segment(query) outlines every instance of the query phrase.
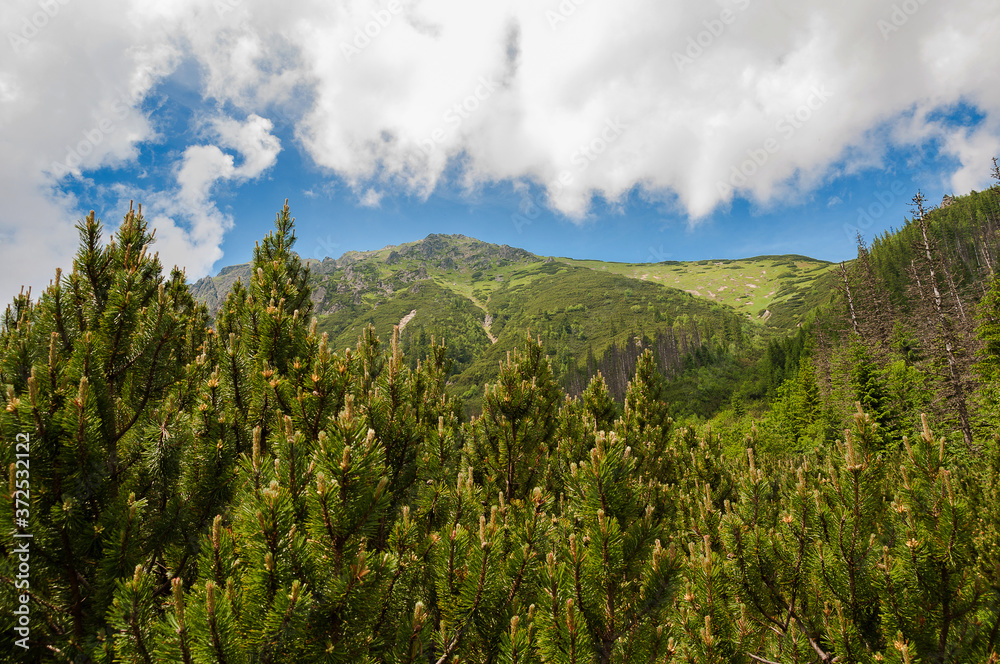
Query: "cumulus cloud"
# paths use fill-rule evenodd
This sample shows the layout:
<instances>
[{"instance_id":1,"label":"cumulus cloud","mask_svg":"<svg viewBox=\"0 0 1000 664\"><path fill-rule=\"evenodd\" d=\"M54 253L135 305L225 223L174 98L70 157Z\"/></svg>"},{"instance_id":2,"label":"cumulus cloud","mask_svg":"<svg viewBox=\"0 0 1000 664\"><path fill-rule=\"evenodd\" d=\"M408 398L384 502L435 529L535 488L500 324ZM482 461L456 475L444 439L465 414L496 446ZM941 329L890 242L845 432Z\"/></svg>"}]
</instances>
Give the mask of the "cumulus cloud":
<instances>
[{"instance_id":1,"label":"cumulus cloud","mask_svg":"<svg viewBox=\"0 0 1000 664\"><path fill-rule=\"evenodd\" d=\"M964 193L980 187L984 181L983 172L983 165L989 163L991 159L1000 155L1000 139L994 128L985 128L972 132L962 129L958 129L948 132L945 147L949 154L956 156L962 166L949 179L954 192Z\"/></svg>"},{"instance_id":2,"label":"cumulus cloud","mask_svg":"<svg viewBox=\"0 0 1000 664\"><path fill-rule=\"evenodd\" d=\"M169 69L172 50L168 48L152 58L141 36L121 25L119 12L101 11L86 3L64 1L45 3L17 1L0 5L0 145L4 146L0 166L0 198L5 202L0 213L0 293L5 299L25 285L34 287L35 295L54 275L56 266L69 267L78 242L74 223L86 213L75 198L56 186L56 178L73 179L94 168L119 164L135 158L137 144L156 135L146 117L135 110L153 83Z\"/></svg>"},{"instance_id":3,"label":"cumulus cloud","mask_svg":"<svg viewBox=\"0 0 1000 664\"><path fill-rule=\"evenodd\" d=\"M293 123L298 148L369 207L394 191L426 197L457 171L457 185L472 190L486 182L534 183L545 189L550 206L577 220L585 219L595 194L614 204L630 192L676 207L696 221L741 195L763 204L787 201L837 173L877 167L890 146L934 139L957 166L942 176L958 193L985 184L989 159L1000 146L1000 75L989 59L1000 36L997 0L845 0L835 5L821 0L718 0L702 3L655 0L499 0L485 4L452 0L299 0L279 5L261 0L143 2L139 0L49 1L15 0L0 7L0 28L11 56L0 58L0 133L7 157L0 163L0 193L7 204L0 214L0 290L10 292L21 283L39 283L56 263L65 265L76 241L70 221L81 214L77 201L53 188L54 178L80 178L96 167L135 162L141 147L157 140L154 110L141 111L141 101L184 60L198 64L211 141L191 138L177 154L176 181L168 191L148 192L160 226L160 253L187 264L190 278L207 272L231 220L211 202L215 184L251 181L274 163L280 147L267 120ZM983 119L974 127L953 127L932 112L959 103L975 108Z\"/></svg>"},{"instance_id":4,"label":"cumulus cloud","mask_svg":"<svg viewBox=\"0 0 1000 664\"><path fill-rule=\"evenodd\" d=\"M902 116L963 101L973 104L987 116L971 143L955 139L942 144L960 164L955 186L984 181L983 157L1000 131L997 73L982 61L1000 35L1000 17L995 0L965 0L948 4L917 0L895 3L852 0L833 6L818 0L725 0L699 4L627 0L617 3L512 0L473 6L458 0L356 1L317 6L304 2L276 15L250 1L239 6L263 43L295 45L293 58L286 48L256 50L257 79L268 95L283 83L308 84L313 102L298 125L298 139L314 161L362 191L374 183L428 196L457 162L461 167L461 185L471 188L488 181L533 181L546 189L550 205L573 218L584 218L595 194L613 202L635 188L649 199L674 202L696 220L741 195L767 204L818 185L839 161L843 170L877 166L887 145L875 139L874 130ZM245 84L235 82L214 92L236 99L250 100ZM212 81L236 80L214 63Z\"/></svg>"},{"instance_id":5,"label":"cumulus cloud","mask_svg":"<svg viewBox=\"0 0 1000 664\"><path fill-rule=\"evenodd\" d=\"M301 45L301 65L314 85L316 102L299 127L301 141L316 162L355 183L390 182L427 195L458 159L466 186L501 180L533 180L546 188L551 206L574 218L584 218L595 193L613 202L635 187L648 198L675 202L695 220L741 195L767 204L820 184L837 161L862 159L868 166L878 165L882 152L872 150L873 130L918 107L935 108L964 100L988 116L971 141L949 140L942 145L960 164L955 186L982 183L999 120L998 74L982 61L1000 35L1000 13L990 1L878 3L856 0L842 3L736 0L699 4L629 0L617 3L507 1L482 7L449 0L391 5L355 2L292 26L286 34Z\"/></svg>"},{"instance_id":6,"label":"cumulus cloud","mask_svg":"<svg viewBox=\"0 0 1000 664\"><path fill-rule=\"evenodd\" d=\"M222 255L220 247L225 232L233 226L233 218L219 210L211 198L212 187L227 182L236 184L257 178L274 164L281 149L280 141L270 133L273 128L272 121L251 114L243 124L228 118L217 118L210 123L211 133L219 144L193 145L185 148L176 177L177 187L165 192L144 192L152 204L153 215L149 223L157 229L157 249L166 266L183 265L192 277L203 276ZM242 159L238 166L233 155L223 151L219 146L237 151Z\"/></svg>"},{"instance_id":7,"label":"cumulus cloud","mask_svg":"<svg viewBox=\"0 0 1000 664\"><path fill-rule=\"evenodd\" d=\"M361 197L359 203L362 207L373 208L377 208L380 206L382 195L373 188L369 188Z\"/></svg>"}]
</instances>

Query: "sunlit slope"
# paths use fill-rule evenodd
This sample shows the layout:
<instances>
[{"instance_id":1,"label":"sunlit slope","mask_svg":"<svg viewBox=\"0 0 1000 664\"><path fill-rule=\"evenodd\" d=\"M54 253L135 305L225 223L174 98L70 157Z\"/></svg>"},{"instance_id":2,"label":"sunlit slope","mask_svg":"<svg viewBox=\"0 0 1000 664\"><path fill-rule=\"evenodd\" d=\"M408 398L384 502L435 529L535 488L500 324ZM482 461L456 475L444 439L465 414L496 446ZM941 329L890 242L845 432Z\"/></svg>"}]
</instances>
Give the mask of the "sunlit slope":
<instances>
[{"instance_id":1,"label":"sunlit slope","mask_svg":"<svg viewBox=\"0 0 1000 664\"><path fill-rule=\"evenodd\" d=\"M603 272L608 272L683 290L693 295L726 305L772 327L785 328L802 321L813 308L827 299L830 294L835 264L797 255L782 255L730 260L707 260L688 262L669 262L637 264L568 259L558 259L565 262Z\"/></svg>"}]
</instances>

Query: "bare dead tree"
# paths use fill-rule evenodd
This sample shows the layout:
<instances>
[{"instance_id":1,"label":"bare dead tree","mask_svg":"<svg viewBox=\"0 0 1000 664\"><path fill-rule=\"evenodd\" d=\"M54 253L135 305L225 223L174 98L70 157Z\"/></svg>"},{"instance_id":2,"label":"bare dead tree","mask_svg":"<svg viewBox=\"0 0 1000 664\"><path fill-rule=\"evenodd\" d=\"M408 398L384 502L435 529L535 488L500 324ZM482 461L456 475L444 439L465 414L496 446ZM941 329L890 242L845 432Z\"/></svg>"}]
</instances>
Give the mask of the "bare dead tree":
<instances>
[{"instance_id":1,"label":"bare dead tree","mask_svg":"<svg viewBox=\"0 0 1000 664\"><path fill-rule=\"evenodd\" d=\"M919 232L916 244L918 259L911 263L916 287L915 311L927 324L915 326L925 339L927 349L937 347L943 350L943 357L934 358L944 364L945 370L941 374L945 389L945 398L949 406L957 414L964 442L971 447L973 443L971 419L968 409L968 396L971 385L969 370L973 338L969 331L964 309L950 304L945 295L953 295L957 303L962 302L935 241L929 236L927 218L929 212L922 193L918 192L914 197L912 205Z\"/></svg>"},{"instance_id":2,"label":"bare dead tree","mask_svg":"<svg viewBox=\"0 0 1000 664\"><path fill-rule=\"evenodd\" d=\"M849 274L844 262L840 262L840 269L842 282L841 289L848 305L849 317L854 333L860 337L861 335L857 314L854 303L854 297L852 292Z\"/></svg>"},{"instance_id":3,"label":"bare dead tree","mask_svg":"<svg viewBox=\"0 0 1000 664\"><path fill-rule=\"evenodd\" d=\"M887 290L881 283L872 263L872 258L868 248L859 232L857 236L858 258L855 264L861 289L859 299L863 316L863 321L870 347L879 355L883 356L888 352L889 340L895 318L894 308Z\"/></svg>"}]
</instances>

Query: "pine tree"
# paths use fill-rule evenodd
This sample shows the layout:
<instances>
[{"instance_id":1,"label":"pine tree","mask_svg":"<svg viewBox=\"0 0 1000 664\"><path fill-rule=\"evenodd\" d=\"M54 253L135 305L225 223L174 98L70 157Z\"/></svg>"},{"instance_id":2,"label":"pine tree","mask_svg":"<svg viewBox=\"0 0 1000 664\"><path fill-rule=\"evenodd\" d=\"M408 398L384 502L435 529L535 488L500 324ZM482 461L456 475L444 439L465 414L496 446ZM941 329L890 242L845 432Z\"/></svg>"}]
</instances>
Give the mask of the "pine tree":
<instances>
[{"instance_id":1,"label":"pine tree","mask_svg":"<svg viewBox=\"0 0 1000 664\"><path fill-rule=\"evenodd\" d=\"M118 579L133 577L127 592L148 595L168 588L167 568L183 568L194 550L185 530L202 526L204 516L191 496L176 491L184 474L182 460L190 435L189 411L198 398L196 387L206 373L202 358L207 336L207 312L190 297L182 273L176 269L166 278L157 257L147 252L153 240L139 209L129 211L109 244L101 246L102 226L92 213L77 226L81 241L72 272L64 278L60 273L35 304L21 296L7 312L1 334L0 382L6 385L5 407L0 414L0 428L9 440L22 433L30 438L30 526L37 555L32 556L32 644L64 662L104 656L113 649L106 618ZM202 504L223 500L219 494L198 496ZM3 547L10 552L13 540L6 532ZM205 471L202 486L217 482ZM7 557L2 577L12 579Z\"/></svg>"},{"instance_id":2,"label":"pine tree","mask_svg":"<svg viewBox=\"0 0 1000 664\"><path fill-rule=\"evenodd\" d=\"M583 393L583 404L587 411L595 420L595 425L598 430L609 430L616 417L617 407L602 374L598 370Z\"/></svg>"},{"instance_id":3,"label":"pine tree","mask_svg":"<svg viewBox=\"0 0 1000 664\"><path fill-rule=\"evenodd\" d=\"M877 565L880 561L880 543L887 540L881 515L882 506L887 502L885 483L885 460L877 423L859 407L852 430L844 430L844 437L819 471L817 493L817 531L814 555L814 579L817 595L827 598L832 611L825 612L825 631L834 651L843 655L847 661L865 661L884 647L880 626Z\"/></svg>"},{"instance_id":4,"label":"pine tree","mask_svg":"<svg viewBox=\"0 0 1000 664\"><path fill-rule=\"evenodd\" d=\"M979 612L982 617L984 631L983 658L989 657L988 661L1000 661L1000 526L1000 448L994 436L994 444L990 446L987 462L979 465L977 482L971 483L973 503L970 508L975 517L973 534L979 575L982 580L984 592Z\"/></svg>"},{"instance_id":5,"label":"pine tree","mask_svg":"<svg viewBox=\"0 0 1000 664\"><path fill-rule=\"evenodd\" d=\"M514 350L500 366L500 373L496 382L484 388L483 415L472 422L468 436L470 444L469 455L483 475L507 501L526 499L545 476L550 445L556 429L559 397L548 359L539 340L533 341L529 337L525 351Z\"/></svg>"},{"instance_id":6,"label":"pine tree","mask_svg":"<svg viewBox=\"0 0 1000 664\"><path fill-rule=\"evenodd\" d=\"M925 416L921 435L912 443L904 439L906 450L901 456L895 494L889 513L894 519L892 537L883 550L880 585L883 628L887 634L900 633L910 642L923 660L933 662L985 661L984 635L996 625L995 617L988 618L977 611L983 598L983 582L976 572L975 520L976 507L961 490L969 472L953 461L943 437L935 441Z\"/></svg>"},{"instance_id":7,"label":"pine tree","mask_svg":"<svg viewBox=\"0 0 1000 664\"><path fill-rule=\"evenodd\" d=\"M663 545L667 536L652 504L651 487L636 477L635 459L622 440L613 433L599 435L588 459L573 464L557 532L553 534L554 548L547 556L542 582L545 594L536 605L539 647L546 662L602 662L656 661L669 652L669 643L663 625L678 582L680 562L677 552Z\"/></svg>"},{"instance_id":8,"label":"pine tree","mask_svg":"<svg viewBox=\"0 0 1000 664\"><path fill-rule=\"evenodd\" d=\"M393 355L386 363L370 330L363 337L356 352L339 356L328 349L327 338L316 334L316 322L307 325L301 312L309 312L307 278L291 248L295 234L286 203L273 232L256 249L250 288L234 288L218 324L220 341L201 362L217 361L205 383L198 411L207 414L194 449L217 449L235 473L229 487L233 499L216 512L210 533L203 529L196 568L173 580L175 611L162 615L155 633L176 635L162 641L157 652L158 662L208 657L213 661L285 661L296 656L315 661L360 661L394 652L402 615L417 616L407 589L416 552L425 538L406 514L407 486L399 482L386 448L401 436L414 441L416 420L410 398L418 375L425 402L420 409L427 417L453 410L439 392L442 382L441 355L416 374L404 367L396 336ZM126 614L114 614L119 652L144 652ZM116 599L123 607L133 600L131 586L121 585ZM186 615L183 639L177 629ZM412 466L415 452L402 458Z\"/></svg>"},{"instance_id":9,"label":"pine tree","mask_svg":"<svg viewBox=\"0 0 1000 664\"><path fill-rule=\"evenodd\" d=\"M559 390L540 339L512 352L484 391L483 415L463 423L461 404L448 393L449 349L430 341L424 357L409 360L397 329L384 343L368 326L353 349L333 353L311 313L308 277L293 249L295 228L286 203L272 232L257 246L250 280L232 289L213 330L176 270L167 278L146 250L153 237L135 210L105 247L93 215L80 225L81 247L71 275L57 278L36 303L24 292L6 309L0 332L0 433L14 444L3 448L9 475L0 508L16 520L28 490L18 450L30 447L31 617L35 660L162 663L373 662L692 662L1000 662L1000 494L998 441L977 441L961 450L931 434L926 418L914 442L902 437L906 417L929 392L918 383L923 359L900 334L875 351L849 330L844 376L820 384L805 333L768 345L759 364L761 396L772 379L781 386L765 420L750 427L745 456L734 456L709 425L675 425L648 338L611 353L618 373L635 365L620 415L601 373L576 397ZM665 345L692 366L716 361L727 340L700 318ZM994 294L985 298L980 315L982 396L990 398L996 370L992 355ZM13 587L18 574L16 529L0 534L0 582ZM830 440L839 399L856 404L839 441ZM18 594L2 594L3 628L11 633ZM937 273L952 294L964 273ZM954 253L970 252L955 236Z\"/></svg>"},{"instance_id":10,"label":"pine tree","mask_svg":"<svg viewBox=\"0 0 1000 664\"><path fill-rule=\"evenodd\" d=\"M785 462L765 473L752 448L747 450L747 466L740 474L737 499L724 516L720 527L727 553L727 572L745 609L749 623L740 647L771 662L781 658L792 660L831 662L834 658L824 640L821 599L809 592L810 555L817 523L817 504L810 490L808 474L810 467L806 461L796 468Z\"/></svg>"},{"instance_id":11,"label":"pine tree","mask_svg":"<svg viewBox=\"0 0 1000 664\"><path fill-rule=\"evenodd\" d=\"M209 359L219 369L223 393L236 406L230 426L237 454L249 452L251 430L261 426L264 441L269 440L271 431L279 426L276 414L279 410L290 415L297 410L291 403L299 396L298 389L305 377L301 360L296 367L295 358L304 356L312 327L308 318L312 308L307 270L291 249L295 242L294 225L287 201L275 220L275 230L255 246L249 284L236 283L219 314L215 330L219 343L212 346L215 352ZM333 400L325 399L313 422L320 421L342 404L342 392Z\"/></svg>"}]
</instances>

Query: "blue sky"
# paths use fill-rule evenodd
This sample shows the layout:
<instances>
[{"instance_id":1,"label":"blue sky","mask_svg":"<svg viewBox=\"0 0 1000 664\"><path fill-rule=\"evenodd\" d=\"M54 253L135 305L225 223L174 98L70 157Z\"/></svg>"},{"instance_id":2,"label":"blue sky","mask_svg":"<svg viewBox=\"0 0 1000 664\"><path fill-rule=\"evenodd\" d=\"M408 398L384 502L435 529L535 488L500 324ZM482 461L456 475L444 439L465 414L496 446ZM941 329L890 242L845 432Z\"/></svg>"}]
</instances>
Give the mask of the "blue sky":
<instances>
[{"instance_id":1,"label":"blue sky","mask_svg":"<svg viewBox=\"0 0 1000 664\"><path fill-rule=\"evenodd\" d=\"M0 141L8 157L0 168L0 288L7 297L24 283L40 289L76 250L73 223L92 209L113 229L134 198L156 228L163 262L183 265L192 280L249 258L254 242L266 233L285 198L290 200L302 255L319 258L417 240L431 233L458 233L547 255L639 262L796 253L833 261L854 257L854 232L870 237L905 222L910 198L920 188L932 201L989 185L990 159L1000 153L1000 77L991 63L1000 35L1000 15L993 0L862 2L720 0L696 5L672 1L504 0L477 8L454 0L293 2L279 9L260 0L140 2L15 0L0 9L6 52L0 60Z\"/></svg>"},{"instance_id":2,"label":"blue sky","mask_svg":"<svg viewBox=\"0 0 1000 664\"><path fill-rule=\"evenodd\" d=\"M837 174L790 199L763 204L742 195L695 221L672 201L649 201L638 186L613 204L596 194L585 217L574 219L547 205L545 188L533 182L517 187L510 181L488 182L469 190L461 185L460 155L427 199L402 189L383 194L376 208L360 204L345 180L320 168L297 146L293 128L283 117L272 132L282 143L276 163L257 179L233 186L217 186L213 197L217 205L237 222L221 244L224 256L214 268L249 260L254 242L269 231L276 212L287 197L297 222L298 252L309 258L337 257L347 250L366 250L417 240L431 233L458 233L495 243L525 248L538 254L628 262L748 257L757 255L795 253L832 261L851 259L855 253L854 235L859 229L866 238L902 224L909 214L909 201L919 188L935 202L951 190L946 176L956 168L955 160L939 153L936 138L913 146L894 146L884 154L881 165L853 174ZM182 152L190 141L202 101L195 90L169 79L152 92L147 103L164 141L145 145L136 161L117 168L96 169L85 179L68 179L61 187L95 206L112 225L121 213L122 202L114 186L123 181L154 181L154 187L168 187L172 161L165 156ZM978 127L984 116L962 105L935 113L944 128Z\"/></svg>"}]
</instances>

